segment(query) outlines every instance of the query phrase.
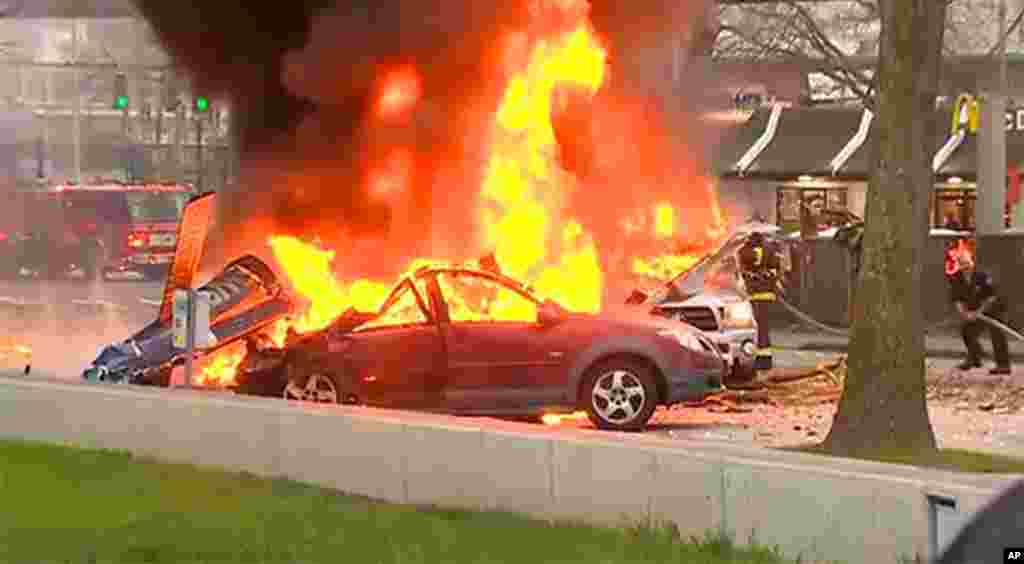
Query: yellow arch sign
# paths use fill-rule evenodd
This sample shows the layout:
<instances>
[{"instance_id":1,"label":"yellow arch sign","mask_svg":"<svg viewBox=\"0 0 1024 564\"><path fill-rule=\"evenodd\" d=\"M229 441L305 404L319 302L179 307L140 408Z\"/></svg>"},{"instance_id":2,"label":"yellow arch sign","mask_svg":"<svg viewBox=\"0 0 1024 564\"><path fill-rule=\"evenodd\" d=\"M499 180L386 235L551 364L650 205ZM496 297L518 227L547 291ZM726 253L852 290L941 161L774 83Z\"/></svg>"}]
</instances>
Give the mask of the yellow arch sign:
<instances>
[{"instance_id":1,"label":"yellow arch sign","mask_svg":"<svg viewBox=\"0 0 1024 564\"><path fill-rule=\"evenodd\" d=\"M951 133L955 134L966 127L968 133L976 133L979 125L979 105L978 101L974 96L963 94L958 97L953 109Z\"/></svg>"}]
</instances>

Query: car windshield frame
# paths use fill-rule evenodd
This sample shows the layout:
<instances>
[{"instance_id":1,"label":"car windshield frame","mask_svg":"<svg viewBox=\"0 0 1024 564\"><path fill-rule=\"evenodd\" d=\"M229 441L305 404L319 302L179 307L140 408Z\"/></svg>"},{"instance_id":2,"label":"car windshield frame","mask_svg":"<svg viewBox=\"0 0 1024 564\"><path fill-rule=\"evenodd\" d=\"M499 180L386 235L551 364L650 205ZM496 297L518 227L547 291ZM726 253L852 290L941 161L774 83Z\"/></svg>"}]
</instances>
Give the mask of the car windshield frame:
<instances>
[{"instance_id":1,"label":"car windshield frame","mask_svg":"<svg viewBox=\"0 0 1024 564\"><path fill-rule=\"evenodd\" d=\"M449 268L445 269L439 269L431 273L435 277L446 274L456 277L461 276L473 277L485 279L492 282L517 294L534 304L538 309L543 306L545 301L525 289L525 287L513 279L500 275L484 271L479 271L470 269ZM444 291L438 283L439 298L444 302L446 313L449 309L450 305L448 297L444 295ZM561 307L561 305L551 300L547 300ZM452 322L448 313L448 322Z\"/></svg>"},{"instance_id":2,"label":"car windshield frame","mask_svg":"<svg viewBox=\"0 0 1024 564\"><path fill-rule=\"evenodd\" d=\"M426 307L423 299L411 278L405 277L390 291L387 297L377 311L373 319L378 319L384 316L390 308L394 306L403 296L406 291L412 291L417 304L423 314L427 323L434 323L434 317L429 307Z\"/></svg>"}]
</instances>

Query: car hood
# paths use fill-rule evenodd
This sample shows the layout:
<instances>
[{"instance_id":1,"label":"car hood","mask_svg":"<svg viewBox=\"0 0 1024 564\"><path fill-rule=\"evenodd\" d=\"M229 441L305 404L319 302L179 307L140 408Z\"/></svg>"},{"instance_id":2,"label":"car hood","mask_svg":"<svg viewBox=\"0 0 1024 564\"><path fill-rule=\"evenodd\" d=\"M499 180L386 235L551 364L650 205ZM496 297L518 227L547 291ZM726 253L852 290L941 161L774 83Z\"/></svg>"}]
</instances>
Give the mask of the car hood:
<instances>
[{"instance_id":1,"label":"car hood","mask_svg":"<svg viewBox=\"0 0 1024 564\"><path fill-rule=\"evenodd\" d=\"M715 309L725 307L742 302L747 301L746 297L734 290L723 289L721 290L709 291L696 294L687 299L662 303L658 306L664 308L679 307L709 307Z\"/></svg>"},{"instance_id":2,"label":"car hood","mask_svg":"<svg viewBox=\"0 0 1024 564\"><path fill-rule=\"evenodd\" d=\"M661 317L655 316L650 313L651 305L623 305L609 307L597 314L580 314L576 313L570 314L570 318L600 320L653 331L666 330L678 330L682 327L687 330L699 331L691 326Z\"/></svg>"}]
</instances>

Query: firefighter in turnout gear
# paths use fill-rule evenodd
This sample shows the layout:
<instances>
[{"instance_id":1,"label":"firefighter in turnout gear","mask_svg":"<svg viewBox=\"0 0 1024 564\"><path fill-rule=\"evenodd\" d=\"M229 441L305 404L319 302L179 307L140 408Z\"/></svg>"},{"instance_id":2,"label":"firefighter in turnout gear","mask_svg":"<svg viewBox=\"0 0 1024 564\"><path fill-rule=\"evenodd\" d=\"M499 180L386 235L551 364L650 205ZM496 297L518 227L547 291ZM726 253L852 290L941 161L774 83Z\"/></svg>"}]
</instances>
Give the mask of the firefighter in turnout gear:
<instances>
[{"instance_id":1,"label":"firefighter in turnout gear","mask_svg":"<svg viewBox=\"0 0 1024 564\"><path fill-rule=\"evenodd\" d=\"M754 366L756 370L770 370L773 365L770 334L769 314L777 297L781 264L779 247L776 243L766 240L762 233L755 232L751 234L738 252L742 278L750 299L755 319L758 327L757 338L757 347Z\"/></svg>"}]
</instances>

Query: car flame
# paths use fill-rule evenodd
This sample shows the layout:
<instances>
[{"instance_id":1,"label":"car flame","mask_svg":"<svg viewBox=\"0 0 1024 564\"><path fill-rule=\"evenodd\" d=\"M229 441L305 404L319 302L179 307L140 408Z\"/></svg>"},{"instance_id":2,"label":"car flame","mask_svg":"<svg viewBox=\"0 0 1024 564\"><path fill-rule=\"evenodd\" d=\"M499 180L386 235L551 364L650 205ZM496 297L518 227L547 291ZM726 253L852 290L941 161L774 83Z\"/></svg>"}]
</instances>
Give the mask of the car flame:
<instances>
[{"instance_id":1,"label":"car flame","mask_svg":"<svg viewBox=\"0 0 1024 564\"><path fill-rule=\"evenodd\" d=\"M569 95L593 99L607 82L608 51L588 19L589 3L584 0L538 0L531 4L534 21L527 29L500 38L505 84L493 116L477 203L479 246L490 251L501 273L530 284L538 293L578 312L599 312L606 287L606 275L595 234L571 207L580 197L581 179L562 165L552 117ZM275 233L267 241L277 262L304 305L295 316L276 324L271 339L282 346L289 331L304 333L323 329L349 308L375 313L393 286L382 279L338 280L333 273L334 249L323 249L307 238ZM680 190L706 190L711 204L707 224L683 230L676 202L658 201L644 213L653 215L638 222L645 238L655 242L624 270L665 281L694 263L724 235L724 218L711 182L699 177L687 180ZM385 73L378 84L377 115L384 118L413 111L422 94L418 72L412 67ZM398 150L369 189L377 196L402 191L413 156ZM498 294L484 297L491 317L520 320L536 314L524 303L503 302ZM460 303L459 288L441 287L450 303L453 318L472 319L482 310ZM412 261L406 273L425 265L444 265L447 261L425 258ZM225 360L216 362L218 372L230 370L238 364ZM633 128L642 119L617 119ZM403 315L417 316L417 307L406 307ZM628 235L635 227L624 221L623 232Z\"/></svg>"}]
</instances>

